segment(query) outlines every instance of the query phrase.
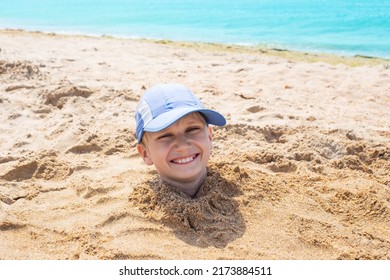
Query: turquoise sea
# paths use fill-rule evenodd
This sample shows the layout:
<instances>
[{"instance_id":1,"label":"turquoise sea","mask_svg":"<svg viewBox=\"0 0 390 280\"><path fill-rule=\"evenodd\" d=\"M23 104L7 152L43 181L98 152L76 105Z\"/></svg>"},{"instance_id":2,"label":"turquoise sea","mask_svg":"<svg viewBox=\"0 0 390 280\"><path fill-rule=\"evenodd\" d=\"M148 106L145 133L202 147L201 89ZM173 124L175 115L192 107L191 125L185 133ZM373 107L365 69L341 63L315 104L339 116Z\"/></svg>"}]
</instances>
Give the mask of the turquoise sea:
<instances>
[{"instance_id":1,"label":"turquoise sea","mask_svg":"<svg viewBox=\"0 0 390 280\"><path fill-rule=\"evenodd\" d=\"M316 52L326 52L344 55L360 55L390 58L390 0L223 0L79 0L61 0L57 1L41 0L0 0L0 29L17 28L36 31L98 35L110 35L124 37L140 37L187 41L195 41L263 46L267 47Z\"/></svg>"}]
</instances>

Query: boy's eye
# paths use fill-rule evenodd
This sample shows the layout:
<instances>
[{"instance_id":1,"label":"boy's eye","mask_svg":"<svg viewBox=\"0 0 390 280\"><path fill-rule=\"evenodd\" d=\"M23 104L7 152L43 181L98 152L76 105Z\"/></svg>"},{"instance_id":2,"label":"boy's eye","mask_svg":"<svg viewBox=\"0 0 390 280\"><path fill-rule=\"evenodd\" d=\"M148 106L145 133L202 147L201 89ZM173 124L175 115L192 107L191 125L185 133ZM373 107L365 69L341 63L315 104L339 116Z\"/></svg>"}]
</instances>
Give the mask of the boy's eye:
<instances>
[{"instance_id":1,"label":"boy's eye","mask_svg":"<svg viewBox=\"0 0 390 280\"><path fill-rule=\"evenodd\" d=\"M166 134L160 135L157 139L159 140L168 138L172 136L172 134L168 133Z\"/></svg>"},{"instance_id":2,"label":"boy's eye","mask_svg":"<svg viewBox=\"0 0 390 280\"><path fill-rule=\"evenodd\" d=\"M187 129L186 132L193 133L191 132L196 132L200 130L200 127L191 127Z\"/></svg>"}]
</instances>

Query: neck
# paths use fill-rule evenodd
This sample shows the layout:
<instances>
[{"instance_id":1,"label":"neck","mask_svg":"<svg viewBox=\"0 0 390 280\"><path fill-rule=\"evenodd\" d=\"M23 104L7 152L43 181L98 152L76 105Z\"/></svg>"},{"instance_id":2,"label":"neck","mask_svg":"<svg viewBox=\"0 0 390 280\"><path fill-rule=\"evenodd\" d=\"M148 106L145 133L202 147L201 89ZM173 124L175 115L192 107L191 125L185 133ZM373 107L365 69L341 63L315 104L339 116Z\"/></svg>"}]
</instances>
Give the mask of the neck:
<instances>
[{"instance_id":1,"label":"neck","mask_svg":"<svg viewBox=\"0 0 390 280\"><path fill-rule=\"evenodd\" d=\"M200 175L195 180L188 182L182 182L174 180L170 178L161 177L161 180L165 183L174 188L183 192L189 196L193 198L197 193L205 179L207 175L207 172L205 168Z\"/></svg>"}]
</instances>

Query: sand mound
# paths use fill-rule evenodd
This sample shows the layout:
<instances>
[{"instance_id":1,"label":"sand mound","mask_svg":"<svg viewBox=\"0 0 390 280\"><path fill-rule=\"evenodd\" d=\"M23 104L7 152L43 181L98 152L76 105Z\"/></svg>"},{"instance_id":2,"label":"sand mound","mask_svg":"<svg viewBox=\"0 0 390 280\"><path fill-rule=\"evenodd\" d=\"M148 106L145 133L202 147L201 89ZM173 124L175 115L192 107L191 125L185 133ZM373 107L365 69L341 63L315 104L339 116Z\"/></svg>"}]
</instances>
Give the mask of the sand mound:
<instances>
[{"instance_id":1,"label":"sand mound","mask_svg":"<svg viewBox=\"0 0 390 280\"><path fill-rule=\"evenodd\" d=\"M28 180L34 178L46 180L50 180L57 181L63 180L72 174L73 171L68 165L57 158L58 155L54 152L49 151L38 155L36 160L24 159L9 161L0 165L0 179L3 179L7 181L19 181Z\"/></svg>"},{"instance_id":2,"label":"sand mound","mask_svg":"<svg viewBox=\"0 0 390 280\"><path fill-rule=\"evenodd\" d=\"M177 237L192 245L203 247L211 246L222 247L242 236L245 231L245 223L239 209L239 203L233 198L239 194L239 190L237 187L237 182L223 178L217 170L209 170L207 179L202 186L194 200L183 193L179 193L160 181L158 177L139 186L135 189L130 199L146 216L151 218L156 221L161 222L172 228Z\"/></svg>"},{"instance_id":3,"label":"sand mound","mask_svg":"<svg viewBox=\"0 0 390 280\"><path fill-rule=\"evenodd\" d=\"M30 62L26 61L7 62L7 61L0 60L0 75L7 78L7 79L14 80L25 80L32 79L38 77L42 77L43 75L40 70L40 67Z\"/></svg>"}]
</instances>

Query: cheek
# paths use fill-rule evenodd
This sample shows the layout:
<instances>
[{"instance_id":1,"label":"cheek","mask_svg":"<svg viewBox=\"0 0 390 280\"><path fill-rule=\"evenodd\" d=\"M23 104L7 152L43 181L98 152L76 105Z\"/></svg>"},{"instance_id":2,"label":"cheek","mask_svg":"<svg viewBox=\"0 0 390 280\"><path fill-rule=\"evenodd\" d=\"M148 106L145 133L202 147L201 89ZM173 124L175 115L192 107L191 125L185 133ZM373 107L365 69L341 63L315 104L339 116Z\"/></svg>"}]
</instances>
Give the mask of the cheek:
<instances>
[{"instance_id":1,"label":"cheek","mask_svg":"<svg viewBox=\"0 0 390 280\"><path fill-rule=\"evenodd\" d=\"M162 145L157 145L153 150L153 154L152 152L151 156L154 162L158 162L165 161L167 156L169 152L169 148Z\"/></svg>"},{"instance_id":2,"label":"cheek","mask_svg":"<svg viewBox=\"0 0 390 280\"><path fill-rule=\"evenodd\" d=\"M208 137L206 141L205 139L204 142L203 146L205 150L205 152L209 155L211 154L212 148L213 147L212 142Z\"/></svg>"}]
</instances>

